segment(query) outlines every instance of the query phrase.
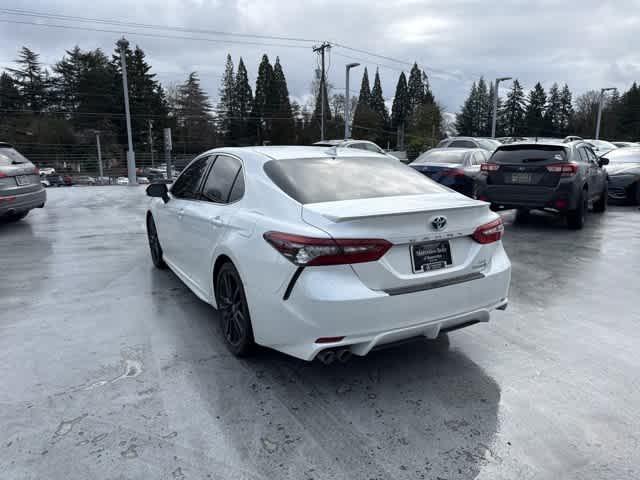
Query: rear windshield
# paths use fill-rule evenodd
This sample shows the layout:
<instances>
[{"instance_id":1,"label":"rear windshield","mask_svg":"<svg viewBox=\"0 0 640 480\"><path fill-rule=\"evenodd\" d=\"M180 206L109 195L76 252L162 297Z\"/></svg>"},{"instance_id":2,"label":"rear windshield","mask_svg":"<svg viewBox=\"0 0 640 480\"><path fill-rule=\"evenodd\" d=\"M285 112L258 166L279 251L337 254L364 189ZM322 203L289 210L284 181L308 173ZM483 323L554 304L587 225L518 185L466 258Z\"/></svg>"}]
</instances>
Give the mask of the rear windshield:
<instances>
[{"instance_id":1,"label":"rear windshield","mask_svg":"<svg viewBox=\"0 0 640 480\"><path fill-rule=\"evenodd\" d=\"M612 163L640 163L640 148L626 147L610 151L604 156Z\"/></svg>"},{"instance_id":2,"label":"rear windshield","mask_svg":"<svg viewBox=\"0 0 640 480\"><path fill-rule=\"evenodd\" d=\"M476 142L483 148L489 150L493 150L502 144L498 141L493 139L476 139Z\"/></svg>"},{"instance_id":3,"label":"rear windshield","mask_svg":"<svg viewBox=\"0 0 640 480\"><path fill-rule=\"evenodd\" d=\"M445 189L415 170L401 163L391 161L387 158L369 158L343 157L345 158L297 159L273 160L265 163L264 170L269 177L283 192L303 204L369 198L425 194L447 191Z\"/></svg>"},{"instance_id":4,"label":"rear windshield","mask_svg":"<svg viewBox=\"0 0 640 480\"><path fill-rule=\"evenodd\" d=\"M9 147L0 147L0 166L6 166L14 164L30 163L26 158L13 148Z\"/></svg>"},{"instance_id":5,"label":"rear windshield","mask_svg":"<svg viewBox=\"0 0 640 480\"><path fill-rule=\"evenodd\" d=\"M419 156L412 164L415 165L434 163L461 164L464 163L465 156L467 155L468 151L464 150L446 149L436 151L428 151Z\"/></svg>"},{"instance_id":6,"label":"rear windshield","mask_svg":"<svg viewBox=\"0 0 640 480\"><path fill-rule=\"evenodd\" d=\"M527 145L503 145L494 152L490 160L491 163L506 164L519 164L524 163L545 161L549 160L559 162L563 162L567 160L567 152L565 146L555 145L539 145L535 146Z\"/></svg>"}]
</instances>

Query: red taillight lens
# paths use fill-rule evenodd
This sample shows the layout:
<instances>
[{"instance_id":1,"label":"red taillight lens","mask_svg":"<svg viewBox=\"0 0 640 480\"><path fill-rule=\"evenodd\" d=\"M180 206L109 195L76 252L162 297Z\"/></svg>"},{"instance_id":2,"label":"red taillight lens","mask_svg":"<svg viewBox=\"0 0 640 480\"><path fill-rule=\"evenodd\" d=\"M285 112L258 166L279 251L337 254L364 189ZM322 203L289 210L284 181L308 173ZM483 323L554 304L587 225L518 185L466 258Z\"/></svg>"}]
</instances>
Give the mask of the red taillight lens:
<instances>
[{"instance_id":1,"label":"red taillight lens","mask_svg":"<svg viewBox=\"0 0 640 480\"><path fill-rule=\"evenodd\" d=\"M375 261L381 258L392 246L390 242L380 239L337 239L308 237L272 231L264 234L264 239L290 261L298 266L309 266L351 264Z\"/></svg>"},{"instance_id":2,"label":"red taillight lens","mask_svg":"<svg viewBox=\"0 0 640 480\"><path fill-rule=\"evenodd\" d=\"M498 241L502 238L504 230L504 226L501 218L497 218L497 219L490 222L482 225L477 228L474 232L472 236L474 240L481 244L487 244L492 243Z\"/></svg>"},{"instance_id":3,"label":"red taillight lens","mask_svg":"<svg viewBox=\"0 0 640 480\"><path fill-rule=\"evenodd\" d=\"M562 164L554 164L546 166L547 171L551 173L560 173L561 176L565 177L572 176L576 174L578 170L578 165L575 163L564 163Z\"/></svg>"},{"instance_id":4,"label":"red taillight lens","mask_svg":"<svg viewBox=\"0 0 640 480\"><path fill-rule=\"evenodd\" d=\"M481 171L484 172L493 172L497 171L500 167L498 164L492 163L484 163L482 164L481 165Z\"/></svg>"},{"instance_id":5,"label":"red taillight lens","mask_svg":"<svg viewBox=\"0 0 640 480\"><path fill-rule=\"evenodd\" d=\"M465 176L465 171L461 169L449 169L445 171L445 175L447 176L456 177L460 177Z\"/></svg>"},{"instance_id":6,"label":"red taillight lens","mask_svg":"<svg viewBox=\"0 0 640 480\"><path fill-rule=\"evenodd\" d=\"M34 170L33 174L38 175L40 174L39 168L36 167Z\"/></svg>"}]
</instances>

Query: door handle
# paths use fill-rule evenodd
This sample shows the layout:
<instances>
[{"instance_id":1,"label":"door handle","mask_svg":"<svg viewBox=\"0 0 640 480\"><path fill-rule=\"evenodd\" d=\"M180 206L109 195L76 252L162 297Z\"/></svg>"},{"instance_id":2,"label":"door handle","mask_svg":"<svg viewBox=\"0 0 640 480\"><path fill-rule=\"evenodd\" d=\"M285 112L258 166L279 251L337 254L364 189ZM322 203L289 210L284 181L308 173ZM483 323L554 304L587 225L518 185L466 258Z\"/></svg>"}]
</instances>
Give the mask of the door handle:
<instances>
[{"instance_id":1,"label":"door handle","mask_svg":"<svg viewBox=\"0 0 640 480\"><path fill-rule=\"evenodd\" d=\"M221 216L218 215L214 217L210 217L210 223L215 226L223 226L224 224L224 222Z\"/></svg>"},{"instance_id":2,"label":"door handle","mask_svg":"<svg viewBox=\"0 0 640 480\"><path fill-rule=\"evenodd\" d=\"M178 214L178 219L182 219L182 218L184 214L184 208L180 208L182 209L179 209Z\"/></svg>"}]
</instances>

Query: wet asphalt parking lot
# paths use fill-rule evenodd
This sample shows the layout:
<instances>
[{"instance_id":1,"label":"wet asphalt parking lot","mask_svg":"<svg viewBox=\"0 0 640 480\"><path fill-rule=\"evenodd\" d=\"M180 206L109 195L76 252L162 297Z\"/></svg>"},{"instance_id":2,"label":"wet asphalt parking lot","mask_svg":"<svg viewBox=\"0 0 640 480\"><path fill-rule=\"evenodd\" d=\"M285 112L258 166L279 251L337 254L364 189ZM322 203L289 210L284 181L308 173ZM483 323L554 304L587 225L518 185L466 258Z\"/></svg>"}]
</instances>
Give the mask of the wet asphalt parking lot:
<instances>
[{"instance_id":1,"label":"wet asphalt parking lot","mask_svg":"<svg viewBox=\"0 0 640 480\"><path fill-rule=\"evenodd\" d=\"M512 212L503 213L507 228L504 243L513 264L509 309L494 314L491 322L448 334L444 339L401 346L327 367L264 350L250 359L236 359L227 352L217 328L217 312L197 299L171 272L152 269L143 221L147 201L142 187L49 188L47 206L17 223L0 226L0 479L520 479L640 479L640 211L635 207L612 207L605 215L591 214L583 231L569 231L560 220L541 213L524 224L514 224Z\"/></svg>"}]
</instances>

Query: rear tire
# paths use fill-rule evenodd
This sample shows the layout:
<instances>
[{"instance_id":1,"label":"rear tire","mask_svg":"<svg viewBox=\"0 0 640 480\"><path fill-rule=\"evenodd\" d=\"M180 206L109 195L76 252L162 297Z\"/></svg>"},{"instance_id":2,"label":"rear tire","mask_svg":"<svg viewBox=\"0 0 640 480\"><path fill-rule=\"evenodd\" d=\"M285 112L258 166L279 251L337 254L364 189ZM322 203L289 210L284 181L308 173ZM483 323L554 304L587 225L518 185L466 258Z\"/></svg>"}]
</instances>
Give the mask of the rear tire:
<instances>
[{"instance_id":1,"label":"rear tire","mask_svg":"<svg viewBox=\"0 0 640 480\"><path fill-rule=\"evenodd\" d=\"M587 192L584 190L582 190L577 203L577 208L568 212L567 219L567 223L569 228L575 230L582 229L585 223L588 206Z\"/></svg>"},{"instance_id":2,"label":"rear tire","mask_svg":"<svg viewBox=\"0 0 640 480\"><path fill-rule=\"evenodd\" d=\"M516 214L515 218L516 222L521 223L525 223L529 220L530 216L530 210L528 209L520 208L516 210Z\"/></svg>"},{"instance_id":3,"label":"rear tire","mask_svg":"<svg viewBox=\"0 0 640 480\"><path fill-rule=\"evenodd\" d=\"M593 203L593 211L597 213L601 213L605 212L607 208L608 198L608 187L605 185L600 197L597 201Z\"/></svg>"},{"instance_id":4,"label":"rear tire","mask_svg":"<svg viewBox=\"0 0 640 480\"><path fill-rule=\"evenodd\" d=\"M628 198L630 204L633 205L640 205L640 182L636 182L629 191L630 192Z\"/></svg>"},{"instance_id":5,"label":"rear tire","mask_svg":"<svg viewBox=\"0 0 640 480\"><path fill-rule=\"evenodd\" d=\"M232 354L238 357L243 357L252 353L255 347L254 337L246 298L242 282L236 269L231 262L223 263L216 276L215 287L215 296L220 316L220 326L227 347Z\"/></svg>"},{"instance_id":6,"label":"rear tire","mask_svg":"<svg viewBox=\"0 0 640 480\"><path fill-rule=\"evenodd\" d=\"M166 269L168 265L164 262L162 249L159 242L157 231L153 218L150 213L147 217L147 231L151 255L152 261L155 267L159 269Z\"/></svg>"}]
</instances>

